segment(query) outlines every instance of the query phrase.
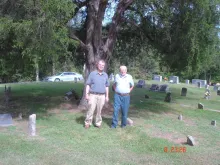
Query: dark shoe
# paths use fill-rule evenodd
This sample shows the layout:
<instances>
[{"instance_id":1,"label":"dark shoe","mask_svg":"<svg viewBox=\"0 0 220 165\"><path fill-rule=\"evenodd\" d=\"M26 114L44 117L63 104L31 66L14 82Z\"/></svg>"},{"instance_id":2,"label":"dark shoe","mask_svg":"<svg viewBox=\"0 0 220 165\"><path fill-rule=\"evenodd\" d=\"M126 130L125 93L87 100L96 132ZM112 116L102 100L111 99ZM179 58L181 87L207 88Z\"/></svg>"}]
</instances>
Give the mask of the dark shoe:
<instances>
[{"instance_id":1,"label":"dark shoe","mask_svg":"<svg viewBox=\"0 0 220 165\"><path fill-rule=\"evenodd\" d=\"M116 129L117 128L113 126L109 127L112 129Z\"/></svg>"},{"instance_id":2,"label":"dark shoe","mask_svg":"<svg viewBox=\"0 0 220 165\"><path fill-rule=\"evenodd\" d=\"M85 125L85 129L88 129L90 126L91 125Z\"/></svg>"}]
</instances>

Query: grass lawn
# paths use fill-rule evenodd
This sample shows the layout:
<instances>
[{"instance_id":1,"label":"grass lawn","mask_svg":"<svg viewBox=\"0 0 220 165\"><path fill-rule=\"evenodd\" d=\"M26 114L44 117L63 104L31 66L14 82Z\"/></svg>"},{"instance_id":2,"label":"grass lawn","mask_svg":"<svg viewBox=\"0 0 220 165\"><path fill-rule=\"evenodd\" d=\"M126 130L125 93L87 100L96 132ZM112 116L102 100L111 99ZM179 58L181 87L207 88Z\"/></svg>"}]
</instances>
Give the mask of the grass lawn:
<instances>
[{"instance_id":1,"label":"grass lawn","mask_svg":"<svg viewBox=\"0 0 220 165\"><path fill-rule=\"evenodd\" d=\"M59 82L57 83L39 83L9 84L12 88L12 99L8 108L4 106L3 96L4 84L0 84L0 112L4 113L8 112L13 114L13 121L14 125L9 127L0 127L0 165L71 165L75 164L84 165L134 165L139 164L144 165L151 164L166 165L164 164L209 165L220 165L220 97L211 88L211 99L207 100L203 99L205 88L198 88L191 85L181 84L176 85L168 84L172 93L172 103L164 103L165 93L155 92L140 88L134 88L131 97L131 104L129 113L129 117L134 121L134 126L122 129L119 127L115 129L110 129L112 109L109 113L103 114L103 122L101 130L93 126L86 131L83 126L86 112L78 110L75 101L64 101L64 94L72 88L76 90L80 95L84 84L77 83ZM33 137L28 136L28 116L35 112L37 116L37 136ZM186 144L186 138L188 134L195 138L196 146L190 146ZM187 87L187 97L180 96L181 87ZM198 103L203 103L205 108L204 110L197 109ZM17 115L21 112L25 118L18 120ZM216 120L217 126L211 126L211 120ZM183 114L183 121L178 120L179 114ZM151 81L147 81L147 87L156 82ZM148 99L143 98L146 93L150 98ZM113 93L110 93L112 103ZM168 150L165 153L164 149Z\"/></svg>"}]
</instances>

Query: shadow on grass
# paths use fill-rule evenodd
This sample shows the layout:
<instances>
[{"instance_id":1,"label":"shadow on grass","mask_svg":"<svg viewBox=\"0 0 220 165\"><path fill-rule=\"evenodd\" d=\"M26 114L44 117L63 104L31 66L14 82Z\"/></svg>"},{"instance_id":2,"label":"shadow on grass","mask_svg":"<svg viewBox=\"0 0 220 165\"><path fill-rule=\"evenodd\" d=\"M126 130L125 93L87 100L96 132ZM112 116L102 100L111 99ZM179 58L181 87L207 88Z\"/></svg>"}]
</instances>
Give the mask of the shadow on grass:
<instances>
[{"instance_id":1,"label":"shadow on grass","mask_svg":"<svg viewBox=\"0 0 220 165\"><path fill-rule=\"evenodd\" d=\"M103 116L102 118L102 122L105 123L110 127L111 126L112 118ZM77 123L84 126L85 117L83 116L79 116L81 117L77 117L76 120ZM93 117L93 125L94 123L95 117L94 119Z\"/></svg>"}]
</instances>

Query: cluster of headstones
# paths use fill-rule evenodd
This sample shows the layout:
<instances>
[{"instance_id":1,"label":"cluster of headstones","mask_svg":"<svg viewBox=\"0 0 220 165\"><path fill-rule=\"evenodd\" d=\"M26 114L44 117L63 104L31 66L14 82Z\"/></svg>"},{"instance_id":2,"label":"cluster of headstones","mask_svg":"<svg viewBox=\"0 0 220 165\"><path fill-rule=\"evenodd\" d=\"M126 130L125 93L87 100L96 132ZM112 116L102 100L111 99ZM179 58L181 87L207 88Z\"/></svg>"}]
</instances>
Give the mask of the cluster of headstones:
<instances>
[{"instance_id":1,"label":"cluster of headstones","mask_svg":"<svg viewBox=\"0 0 220 165\"><path fill-rule=\"evenodd\" d=\"M33 114L29 116L28 127L28 134L31 136L36 136L36 114ZM13 125L12 121L12 117L11 114L7 113L5 114L0 114L0 126L5 127ZM21 120L22 119L22 115L20 112L18 118L19 119Z\"/></svg>"},{"instance_id":2,"label":"cluster of headstones","mask_svg":"<svg viewBox=\"0 0 220 165\"><path fill-rule=\"evenodd\" d=\"M170 76L169 79L169 81L170 83L179 84L179 77L177 76ZM162 82L162 76L160 75L153 75L153 80L156 81ZM167 81L168 79L165 77L164 76L164 81Z\"/></svg>"}]
</instances>

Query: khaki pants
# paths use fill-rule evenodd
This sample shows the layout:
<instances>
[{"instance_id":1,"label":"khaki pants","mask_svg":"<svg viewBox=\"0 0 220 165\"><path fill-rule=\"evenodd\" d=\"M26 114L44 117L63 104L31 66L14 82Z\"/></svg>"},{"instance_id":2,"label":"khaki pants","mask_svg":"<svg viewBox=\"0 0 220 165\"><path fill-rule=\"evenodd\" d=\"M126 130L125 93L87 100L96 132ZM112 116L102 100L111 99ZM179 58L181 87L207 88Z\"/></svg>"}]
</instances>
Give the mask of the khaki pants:
<instances>
[{"instance_id":1,"label":"khaki pants","mask_svg":"<svg viewBox=\"0 0 220 165\"><path fill-rule=\"evenodd\" d=\"M105 95L99 95L91 94L89 95L88 110L85 121L85 125L90 125L92 124L93 116L95 109L97 109L96 117L95 121L95 125L97 126L101 126L102 121L101 112L103 107L105 103Z\"/></svg>"}]
</instances>

